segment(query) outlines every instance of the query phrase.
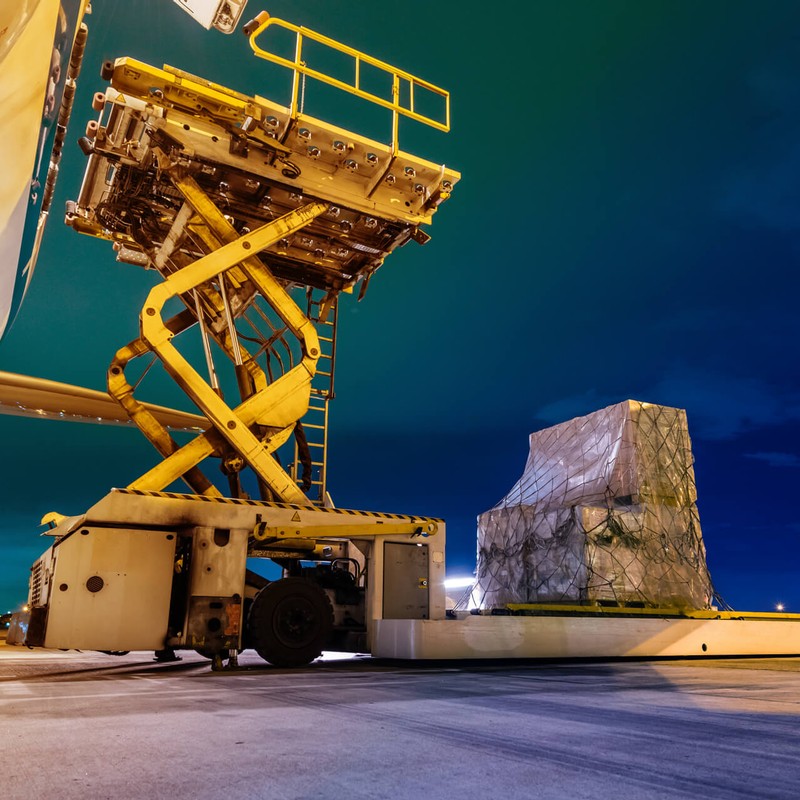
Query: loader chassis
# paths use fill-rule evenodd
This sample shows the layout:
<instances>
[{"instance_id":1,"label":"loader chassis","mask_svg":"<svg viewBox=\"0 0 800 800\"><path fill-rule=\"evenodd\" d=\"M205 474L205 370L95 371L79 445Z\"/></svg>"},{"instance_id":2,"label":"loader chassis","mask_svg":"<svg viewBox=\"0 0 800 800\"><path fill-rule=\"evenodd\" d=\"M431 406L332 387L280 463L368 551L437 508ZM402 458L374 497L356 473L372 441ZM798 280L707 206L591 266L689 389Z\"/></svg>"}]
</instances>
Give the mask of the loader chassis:
<instances>
[{"instance_id":1,"label":"loader chassis","mask_svg":"<svg viewBox=\"0 0 800 800\"><path fill-rule=\"evenodd\" d=\"M65 649L87 649L108 651L193 649L210 658L221 659L251 647L272 664L289 667L309 663L324 649L369 653L376 618L444 619L444 528L442 520L224 498L205 499L179 494L114 490L81 517L65 519L51 531L57 541L32 567L30 611L16 619L10 643ZM283 566L285 578L270 582L247 570L247 558L271 558Z\"/></svg>"}]
</instances>

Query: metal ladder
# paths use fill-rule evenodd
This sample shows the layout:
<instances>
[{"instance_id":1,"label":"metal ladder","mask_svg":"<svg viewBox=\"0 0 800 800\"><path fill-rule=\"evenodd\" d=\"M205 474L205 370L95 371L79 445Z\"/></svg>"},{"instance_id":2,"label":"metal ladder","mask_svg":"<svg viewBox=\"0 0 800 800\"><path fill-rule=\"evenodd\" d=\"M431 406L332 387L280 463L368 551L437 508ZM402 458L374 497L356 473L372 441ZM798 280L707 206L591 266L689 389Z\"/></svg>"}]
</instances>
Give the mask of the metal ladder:
<instances>
[{"instance_id":1,"label":"metal ladder","mask_svg":"<svg viewBox=\"0 0 800 800\"><path fill-rule=\"evenodd\" d=\"M334 398L334 381L338 316L338 297L331 302L325 311L324 306L327 295L317 290L309 289L307 293L307 316L313 322L319 338L320 350L316 373L312 381L308 411L301 421L311 459L311 485L306 494L315 505L324 506L329 504L327 492L327 463L329 404ZM293 476L300 486L303 467L301 450L295 440Z\"/></svg>"}]
</instances>

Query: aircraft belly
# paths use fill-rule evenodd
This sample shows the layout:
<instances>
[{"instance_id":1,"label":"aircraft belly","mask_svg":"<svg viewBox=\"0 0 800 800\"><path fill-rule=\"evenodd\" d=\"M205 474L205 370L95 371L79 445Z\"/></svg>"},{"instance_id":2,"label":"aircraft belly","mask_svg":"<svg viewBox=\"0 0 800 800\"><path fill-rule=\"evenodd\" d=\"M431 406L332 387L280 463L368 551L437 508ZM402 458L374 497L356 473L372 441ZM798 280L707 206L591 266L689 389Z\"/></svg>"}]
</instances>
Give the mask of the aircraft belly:
<instances>
[{"instance_id":1,"label":"aircraft belly","mask_svg":"<svg viewBox=\"0 0 800 800\"><path fill-rule=\"evenodd\" d=\"M82 5L80 0L41 0L37 5L27 4L28 16L20 15L15 31L8 33L0 64L0 177L0 339L11 324L22 300L34 265L37 246L40 239L39 218L60 102L65 83L72 42Z\"/></svg>"},{"instance_id":2,"label":"aircraft belly","mask_svg":"<svg viewBox=\"0 0 800 800\"><path fill-rule=\"evenodd\" d=\"M15 287L18 280L24 280L19 273L17 262L20 252L25 224L28 201L28 193L26 185L9 215L4 229L0 230L0 338L10 322L12 301L15 294Z\"/></svg>"}]
</instances>

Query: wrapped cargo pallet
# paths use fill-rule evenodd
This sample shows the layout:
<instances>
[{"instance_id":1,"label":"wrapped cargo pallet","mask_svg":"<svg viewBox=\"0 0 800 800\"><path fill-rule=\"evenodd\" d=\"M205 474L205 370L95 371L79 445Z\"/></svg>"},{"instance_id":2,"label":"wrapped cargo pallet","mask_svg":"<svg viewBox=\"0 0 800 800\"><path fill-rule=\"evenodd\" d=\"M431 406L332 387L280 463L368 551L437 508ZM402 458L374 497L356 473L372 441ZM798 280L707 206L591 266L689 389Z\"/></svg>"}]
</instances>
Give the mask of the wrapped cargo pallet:
<instances>
[{"instance_id":1,"label":"wrapped cargo pallet","mask_svg":"<svg viewBox=\"0 0 800 800\"><path fill-rule=\"evenodd\" d=\"M709 608L712 594L697 508L693 461L685 411L636 401L627 401L532 434L528 459L523 475L503 500L478 518L477 582L473 596L482 608L497 608L510 604L595 604L629 606Z\"/></svg>"}]
</instances>

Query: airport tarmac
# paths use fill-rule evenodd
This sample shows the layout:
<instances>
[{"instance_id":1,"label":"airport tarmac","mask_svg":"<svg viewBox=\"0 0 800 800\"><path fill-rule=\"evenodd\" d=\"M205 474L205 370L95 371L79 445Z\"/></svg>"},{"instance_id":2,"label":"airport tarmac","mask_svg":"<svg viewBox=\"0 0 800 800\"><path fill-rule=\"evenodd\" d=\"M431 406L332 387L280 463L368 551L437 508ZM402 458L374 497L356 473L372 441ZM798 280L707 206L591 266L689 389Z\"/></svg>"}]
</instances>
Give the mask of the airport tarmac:
<instances>
[{"instance_id":1,"label":"airport tarmac","mask_svg":"<svg viewBox=\"0 0 800 800\"><path fill-rule=\"evenodd\" d=\"M800 793L800 659L576 663L390 663L364 658L338 658L331 654L306 668L291 671L272 668L247 651L237 672L212 672L208 661L192 653L173 664L153 664L151 652L121 656L24 650L0 645L0 735L4 762L3 793L6 798L168 798L172 800L215 798L394 798L504 798L797 798Z\"/></svg>"}]
</instances>

